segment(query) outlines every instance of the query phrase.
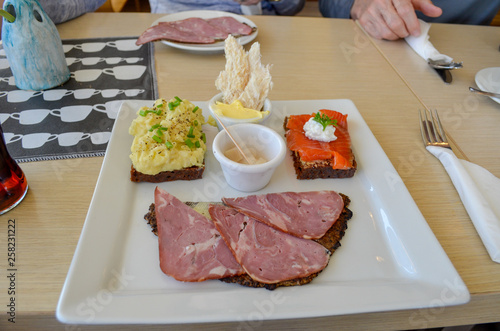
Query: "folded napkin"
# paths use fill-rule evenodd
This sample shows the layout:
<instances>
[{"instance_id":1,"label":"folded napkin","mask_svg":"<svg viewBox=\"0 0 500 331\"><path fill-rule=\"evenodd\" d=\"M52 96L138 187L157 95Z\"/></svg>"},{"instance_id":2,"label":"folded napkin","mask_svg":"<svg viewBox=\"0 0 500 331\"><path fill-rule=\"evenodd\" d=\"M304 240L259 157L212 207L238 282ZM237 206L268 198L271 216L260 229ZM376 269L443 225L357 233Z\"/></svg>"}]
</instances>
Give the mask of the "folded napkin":
<instances>
[{"instance_id":1,"label":"folded napkin","mask_svg":"<svg viewBox=\"0 0 500 331\"><path fill-rule=\"evenodd\" d=\"M431 26L432 25L419 19L420 25L421 33L418 37L410 36L405 38L406 42L410 45L415 52L420 55L423 59L427 61L428 59L437 60L446 60L446 62L452 62L454 59L446 55L440 53L433 45L429 40L429 36L428 33Z\"/></svg>"},{"instance_id":2,"label":"folded napkin","mask_svg":"<svg viewBox=\"0 0 500 331\"><path fill-rule=\"evenodd\" d=\"M464 160L458 159L450 149L433 146L427 146L427 150L439 159L445 168L451 179L470 217L492 260L500 264L500 179L482 167L470 162Z\"/></svg>"},{"instance_id":3,"label":"folded napkin","mask_svg":"<svg viewBox=\"0 0 500 331\"><path fill-rule=\"evenodd\" d=\"M262 15L262 9L260 1L259 3L258 3L254 5L243 5L243 3L240 7L243 15Z\"/></svg>"}]
</instances>

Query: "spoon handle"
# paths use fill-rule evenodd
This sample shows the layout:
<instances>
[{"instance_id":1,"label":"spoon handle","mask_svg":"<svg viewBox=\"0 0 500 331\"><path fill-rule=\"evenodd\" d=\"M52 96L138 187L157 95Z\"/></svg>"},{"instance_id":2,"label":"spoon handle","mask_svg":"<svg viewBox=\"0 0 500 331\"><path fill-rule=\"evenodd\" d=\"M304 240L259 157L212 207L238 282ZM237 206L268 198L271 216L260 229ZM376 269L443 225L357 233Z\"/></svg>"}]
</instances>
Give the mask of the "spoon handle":
<instances>
[{"instance_id":1,"label":"spoon handle","mask_svg":"<svg viewBox=\"0 0 500 331\"><path fill-rule=\"evenodd\" d=\"M469 87L469 89L470 91L475 93L492 97L500 98L500 94L498 93L489 92L480 90L472 87Z\"/></svg>"}]
</instances>

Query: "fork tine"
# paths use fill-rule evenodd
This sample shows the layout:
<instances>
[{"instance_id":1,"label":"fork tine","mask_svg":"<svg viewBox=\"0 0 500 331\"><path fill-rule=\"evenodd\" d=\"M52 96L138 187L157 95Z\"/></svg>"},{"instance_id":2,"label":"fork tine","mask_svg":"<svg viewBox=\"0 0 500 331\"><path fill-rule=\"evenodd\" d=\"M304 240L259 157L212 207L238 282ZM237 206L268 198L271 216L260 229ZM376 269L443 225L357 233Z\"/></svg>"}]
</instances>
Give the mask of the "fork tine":
<instances>
[{"instance_id":1,"label":"fork tine","mask_svg":"<svg viewBox=\"0 0 500 331\"><path fill-rule=\"evenodd\" d=\"M419 111L420 126L422 138L424 145L428 145L430 142L430 140L426 123L426 120L425 122L422 115L422 111L420 108ZM424 112L425 114L425 110L424 108Z\"/></svg>"},{"instance_id":2,"label":"fork tine","mask_svg":"<svg viewBox=\"0 0 500 331\"><path fill-rule=\"evenodd\" d=\"M438 113L436 109L434 109L434 114L433 118L434 126L436 129L436 131L439 131L438 135L439 135L442 142L448 143L445 132L440 120Z\"/></svg>"},{"instance_id":3,"label":"fork tine","mask_svg":"<svg viewBox=\"0 0 500 331\"><path fill-rule=\"evenodd\" d=\"M430 113L430 115L431 119L428 118L427 114L427 110L424 109L425 125L429 143L437 143L438 141L438 139L436 135L434 123L430 121L433 121L432 117L432 113Z\"/></svg>"}]
</instances>

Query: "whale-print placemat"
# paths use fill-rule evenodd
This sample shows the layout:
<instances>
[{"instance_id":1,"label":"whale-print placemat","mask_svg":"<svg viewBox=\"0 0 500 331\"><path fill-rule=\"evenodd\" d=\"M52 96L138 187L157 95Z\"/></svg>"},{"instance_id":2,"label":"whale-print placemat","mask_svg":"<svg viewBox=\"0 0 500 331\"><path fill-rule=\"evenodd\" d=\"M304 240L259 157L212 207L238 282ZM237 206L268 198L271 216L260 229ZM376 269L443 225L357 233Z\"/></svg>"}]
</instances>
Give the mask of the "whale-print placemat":
<instances>
[{"instance_id":1,"label":"whale-print placemat","mask_svg":"<svg viewBox=\"0 0 500 331\"><path fill-rule=\"evenodd\" d=\"M0 120L9 152L16 161L25 162L104 155L116 116L122 101L130 99L153 100L158 98L153 49L153 43L135 46L136 37L115 37L92 39L66 39L62 41L67 63L71 73L70 80L58 88L42 91L31 91L17 89L4 49L0 47Z\"/></svg>"}]
</instances>

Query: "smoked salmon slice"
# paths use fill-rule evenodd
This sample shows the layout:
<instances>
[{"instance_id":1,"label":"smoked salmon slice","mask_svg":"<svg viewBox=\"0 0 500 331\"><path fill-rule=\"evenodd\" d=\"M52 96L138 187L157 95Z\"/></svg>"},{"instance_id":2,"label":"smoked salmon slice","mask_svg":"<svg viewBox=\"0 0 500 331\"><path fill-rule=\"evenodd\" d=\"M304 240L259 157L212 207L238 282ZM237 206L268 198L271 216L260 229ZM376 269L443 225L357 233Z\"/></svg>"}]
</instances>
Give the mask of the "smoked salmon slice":
<instances>
[{"instance_id":1,"label":"smoked salmon slice","mask_svg":"<svg viewBox=\"0 0 500 331\"><path fill-rule=\"evenodd\" d=\"M287 130L286 137L288 148L292 151L298 152L302 161L311 162L321 160L331 160L331 166L335 169L347 169L353 167L354 157L351 148L351 142L348 130L347 115L333 110L323 109L318 111L337 121L335 135L338 136L336 140L329 142L323 142L307 138L304 133L303 126L310 118L315 116L315 114L295 115L290 116L286 125Z\"/></svg>"}]
</instances>

